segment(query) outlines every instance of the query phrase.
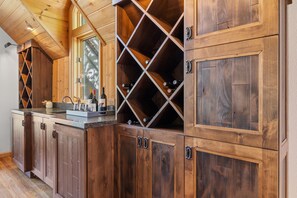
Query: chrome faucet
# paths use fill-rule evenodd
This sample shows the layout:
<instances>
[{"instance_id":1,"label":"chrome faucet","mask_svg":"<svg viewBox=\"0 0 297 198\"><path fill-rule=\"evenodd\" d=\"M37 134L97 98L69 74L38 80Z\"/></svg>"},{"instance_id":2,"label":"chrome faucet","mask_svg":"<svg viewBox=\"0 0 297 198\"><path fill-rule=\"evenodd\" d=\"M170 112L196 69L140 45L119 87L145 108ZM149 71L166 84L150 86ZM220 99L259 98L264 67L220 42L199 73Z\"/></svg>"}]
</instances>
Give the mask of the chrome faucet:
<instances>
[{"instance_id":1,"label":"chrome faucet","mask_svg":"<svg viewBox=\"0 0 297 198\"><path fill-rule=\"evenodd\" d=\"M66 103L65 100L67 97L69 99L73 106L74 104L74 103L71 97L69 96L64 96L62 99L62 103Z\"/></svg>"}]
</instances>

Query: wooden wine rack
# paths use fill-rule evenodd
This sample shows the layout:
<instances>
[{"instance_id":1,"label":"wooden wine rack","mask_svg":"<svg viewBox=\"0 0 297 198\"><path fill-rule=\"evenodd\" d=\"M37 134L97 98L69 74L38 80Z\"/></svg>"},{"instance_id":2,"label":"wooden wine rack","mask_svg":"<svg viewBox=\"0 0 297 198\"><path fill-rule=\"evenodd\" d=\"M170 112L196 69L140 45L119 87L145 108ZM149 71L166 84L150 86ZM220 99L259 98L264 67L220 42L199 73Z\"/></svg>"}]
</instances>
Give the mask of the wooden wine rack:
<instances>
[{"instance_id":1,"label":"wooden wine rack","mask_svg":"<svg viewBox=\"0 0 297 198\"><path fill-rule=\"evenodd\" d=\"M19 62L19 108L35 108L42 107L42 100L52 100L52 61L45 53L34 40L31 40L22 45L18 46Z\"/></svg>"},{"instance_id":2,"label":"wooden wine rack","mask_svg":"<svg viewBox=\"0 0 297 198\"><path fill-rule=\"evenodd\" d=\"M184 61L184 36L183 32L184 22L184 0L119 0L115 1L117 17L117 37L116 35L117 48L117 118L120 123L126 123L130 120L139 122L142 127L153 128L178 129L183 129L184 111L183 105L184 101L184 71L183 67ZM173 93L169 93L162 83L175 80L181 80L180 85L175 89ZM125 83L135 83L132 88L128 93L121 85ZM150 118L150 122L144 123L143 118Z\"/></svg>"}]
</instances>

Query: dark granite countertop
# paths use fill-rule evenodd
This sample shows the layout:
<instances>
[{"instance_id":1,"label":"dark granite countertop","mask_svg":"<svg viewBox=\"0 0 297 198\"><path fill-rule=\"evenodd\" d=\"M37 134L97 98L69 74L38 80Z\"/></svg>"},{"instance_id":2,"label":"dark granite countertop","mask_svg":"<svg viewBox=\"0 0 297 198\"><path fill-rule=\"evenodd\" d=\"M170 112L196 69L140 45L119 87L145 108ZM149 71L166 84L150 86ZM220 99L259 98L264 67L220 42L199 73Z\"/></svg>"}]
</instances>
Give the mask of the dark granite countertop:
<instances>
[{"instance_id":1,"label":"dark granite countertop","mask_svg":"<svg viewBox=\"0 0 297 198\"><path fill-rule=\"evenodd\" d=\"M103 126L105 125L116 124L117 122L114 115L110 115L88 118L81 117L77 116L73 116L64 114L56 114L56 116L51 119L55 122L55 123L65 125L82 129L93 128Z\"/></svg>"},{"instance_id":2,"label":"dark granite countertop","mask_svg":"<svg viewBox=\"0 0 297 198\"><path fill-rule=\"evenodd\" d=\"M16 113L22 115L35 115L43 117L48 117L55 123L77 128L84 129L102 126L112 124L116 124L117 122L114 115L104 115L97 117L88 118L76 116L66 115L64 110L56 108L51 109L41 108L34 108L30 109L18 109L12 110L12 113Z\"/></svg>"},{"instance_id":3,"label":"dark granite countertop","mask_svg":"<svg viewBox=\"0 0 297 198\"><path fill-rule=\"evenodd\" d=\"M62 109L56 108L51 109L41 108L33 108L31 109L15 109L11 111L14 113L16 113L21 115L36 114L40 114L42 116L49 116L51 117L56 115L57 114L65 113L67 111Z\"/></svg>"}]
</instances>

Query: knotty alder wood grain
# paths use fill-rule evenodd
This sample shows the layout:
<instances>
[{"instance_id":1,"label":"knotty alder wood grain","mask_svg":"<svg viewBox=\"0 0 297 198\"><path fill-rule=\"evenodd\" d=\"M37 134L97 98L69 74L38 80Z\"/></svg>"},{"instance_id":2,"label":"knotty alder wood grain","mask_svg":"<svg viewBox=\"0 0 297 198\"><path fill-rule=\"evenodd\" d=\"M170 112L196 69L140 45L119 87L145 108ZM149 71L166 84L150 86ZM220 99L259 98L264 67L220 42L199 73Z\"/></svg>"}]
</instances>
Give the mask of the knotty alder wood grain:
<instances>
[{"instance_id":1,"label":"knotty alder wood grain","mask_svg":"<svg viewBox=\"0 0 297 198\"><path fill-rule=\"evenodd\" d=\"M185 27L192 27L192 38L188 40L185 40L185 49L194 49L234 42L261 37L278 34L278 26L279 20L278 16L279 2L278 0L272 0L268 1L264 0L215 0L211 1L207 0L185 0Z\"/></svg>"},{"instance_id":2,"label":"knotty alder wood grain","mask_svg":"<svg viewBox=\"0 0 297 198\"><path fill-rule=\"evenodd\" d=\"M218 196L222 198L237 197L258 197L258 176L259 176L257 164L255 163L245 161L217 155L197 151L196 158L196 164L197 168L196 173L197 183L196 181L197 196L202 198L207 197L216 197Z\"/></svg>"},{"instance_id":3,"label":"knotty alder wood grain","mask_svg":"<svg viewBox=\"0 0 297 198\"><path fill-rule=\"evenodd\" d=\"M185 60L193 60L193 72L185 75L185 98L187 98L187 102L185 102L185 133L189 135L194 135L203 138L233 143L278 150L278 121L279 117L278 112L278 75L278 36L269 37L222 45L188 51Z\"/></svg>"},{"instance_id":4,"label":"knotty alder wood grain","mask_svg":"<svg viewBox=\"0 0 297 198\"><path fill-rule=\"evenodd\" d=\"M241 197L252 198L256 197L269 198L278 198L278 152L270 150L220 142L190 137L185 137L185 145L191 147L193 154L192 159L189 160L185 159L185 197L200 197L198 198L215 197L225 198L234 197Z\"/></svg>"},{"instance_id":5,"label":"knotty alder wood grain","mask_svg":"<svg viewBox=\"0 0 297 198\"><path fill-rule=\"evenodd\" d=\"M259 59L257 55L252 56L245 56L241 57L208 61L199 62L197 72L197 103L196 107L197 109L197 124L219 126L234 128L254 130L258 130L258 84Z\"/></svg>"},{"instance_id":6,"label":"knotty alder wood grain","mask_svg":"<svg viewBox=\"0 0 297 198\"><path fill-rule=\"evenodd\" d=\"M198 34L204 34L226 29L233 28L238 26L245 25L250 23L259 22L259 0L216 0L212 1L198 0L197 11L197 23L198 21L197 30Z\"/></svg>"}]
</instances>

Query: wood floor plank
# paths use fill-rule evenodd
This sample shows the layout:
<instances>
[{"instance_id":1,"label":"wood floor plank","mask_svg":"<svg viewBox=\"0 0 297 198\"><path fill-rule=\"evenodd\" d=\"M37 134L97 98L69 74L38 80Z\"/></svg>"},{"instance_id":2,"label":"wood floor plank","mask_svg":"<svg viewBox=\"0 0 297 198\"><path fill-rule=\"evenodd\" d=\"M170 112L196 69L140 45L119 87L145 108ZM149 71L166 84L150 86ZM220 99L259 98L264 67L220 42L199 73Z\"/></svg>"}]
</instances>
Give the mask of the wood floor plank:
<instances>
[{"instance_id":1,"label":"wood floor plank","mask_svg":"<svg viewBox=\"0 0 297 198\"><path fill-rule=\"evenodd\" d=\"M24 173L19 170L13 162L11 157L7 157L5 158L1 158L0 161L0 192L1 198L12 198L16 197L21 198L41 198L52 197L52 189L40 180L35 178L31 179L27 177Z\"/></svg>"}]
</instances>

